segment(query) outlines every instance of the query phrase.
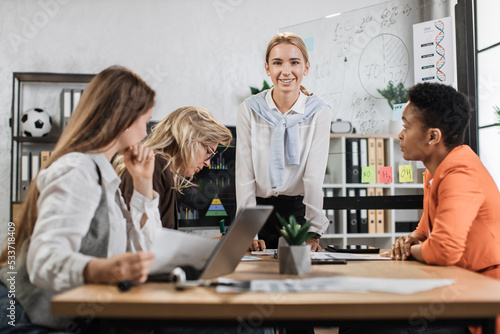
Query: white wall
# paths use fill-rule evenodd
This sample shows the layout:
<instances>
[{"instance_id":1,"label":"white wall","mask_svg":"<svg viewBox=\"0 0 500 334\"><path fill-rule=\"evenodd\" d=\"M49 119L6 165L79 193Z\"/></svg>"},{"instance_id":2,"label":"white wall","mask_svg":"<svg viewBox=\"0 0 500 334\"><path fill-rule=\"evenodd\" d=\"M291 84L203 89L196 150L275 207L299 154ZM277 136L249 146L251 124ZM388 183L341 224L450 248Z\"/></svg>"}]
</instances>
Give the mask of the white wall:
<instances>
[{"instance_id":1,"label":"white wall","mask_svg":"<svg viewBox=\"0 0 500 334\"><path fill-rule=\"evenodd\" d=\"M0 223L0 235L4 235L3 226L9 220L10 162L10 129L9 124L12 88L12 72L49 72L96 73L108 66L118 64L131 68L144 78L157 91L158 97L153 119L161 119L177 107L188 105L200 106L211 110L217 119L228 125L235 125L237 107L241 101L249 95L249 86L260 86L266 77L263 65L264 52L268 42L280 28L320 18L330 14L356 9L383 2L379 0L361 0L351 1L329 0L133 0L0 0L0 155L4 157L0 162Z\"/></svg>"}]
</instances>

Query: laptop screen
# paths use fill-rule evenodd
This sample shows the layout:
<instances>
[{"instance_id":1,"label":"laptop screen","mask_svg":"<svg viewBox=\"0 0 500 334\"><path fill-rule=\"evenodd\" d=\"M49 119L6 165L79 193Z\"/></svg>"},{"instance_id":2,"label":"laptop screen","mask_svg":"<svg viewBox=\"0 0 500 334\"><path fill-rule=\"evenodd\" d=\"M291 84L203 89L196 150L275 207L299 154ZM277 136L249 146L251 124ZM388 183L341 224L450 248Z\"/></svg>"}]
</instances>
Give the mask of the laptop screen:
<instances>
[{"instance_id":1,"label":"laptop screen","mask_svg":"<svg viewBox=\"0 0 500 334\"><path fill-rule=\"evenodd\" d=\"M216 277L233 272L243 256L248 249L253 239L264 225L269 216L273 210L273 206L257 206L241 209L235 218L226 234L213 251L201 275L200 279L207 279Z\"/></svg>"}]
</instances>

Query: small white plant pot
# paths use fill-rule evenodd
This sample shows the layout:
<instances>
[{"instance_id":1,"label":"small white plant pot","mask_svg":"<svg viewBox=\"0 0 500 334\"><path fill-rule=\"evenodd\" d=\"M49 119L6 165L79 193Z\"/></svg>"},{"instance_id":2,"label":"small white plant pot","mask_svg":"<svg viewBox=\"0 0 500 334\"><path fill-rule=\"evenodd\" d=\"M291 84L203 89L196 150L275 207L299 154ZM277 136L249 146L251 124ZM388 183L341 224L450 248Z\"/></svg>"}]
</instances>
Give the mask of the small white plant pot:
<instances>
[{"instance_id":1,"label":"small white plant pot","mask_svg":"<svg viewBox=\"0 0 500 334\"><path fill-rule=\"evenodd\" d=\"M311 271L311 246L308 244L302 244L304 245L285 246L279 247L279 262L280 274L299 275L309 274Z\"/></svg>"},{"instance_id":2,"label":"small white plant pot","mask_svg":"<svg viewBox=\"0 0 500 334\"><path fill-rule=\"evenodd\" d=\"M399 104L394 104L393 107L393 117L391 121L389 121L389 126L388 133L397 136L401 132L402 128L402 113L407 103L401 103Z\"/></svg>"}]
</instances>

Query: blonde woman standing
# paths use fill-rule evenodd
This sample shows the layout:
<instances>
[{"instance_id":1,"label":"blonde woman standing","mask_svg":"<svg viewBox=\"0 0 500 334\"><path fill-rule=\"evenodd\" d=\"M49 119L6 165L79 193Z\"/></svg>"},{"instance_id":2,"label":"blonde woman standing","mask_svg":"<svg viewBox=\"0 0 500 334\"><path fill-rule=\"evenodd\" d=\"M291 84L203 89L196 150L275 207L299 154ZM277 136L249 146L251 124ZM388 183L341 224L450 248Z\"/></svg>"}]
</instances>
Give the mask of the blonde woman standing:
<instances>
[{"instance_id":1,"label":"blonde woman standing","mask_svg":"<svg viewBox=\"0 0 500 334\"><path fill-rule=\"evenodd\" d=\"M319 239L328 226L328 220L322 211L323 201L322 186L327 163L331 117L329 106L316 96L310 94L301 86L302 78L308 74L310 66L306 46L299 36L289 33L282 33L275 36L268 45L265 58L265 70L275 86L244 101L239 108L237 120L236 180L237 208L261 204L273 205L278 213L287 218L294 214L300 224L311 219L311 230L317 236L307 241L313 251L320 250ZM268 248L277 248L279 233L279 225L274 212L250 247L251 251Z\"/></svg>"}]
</instances>

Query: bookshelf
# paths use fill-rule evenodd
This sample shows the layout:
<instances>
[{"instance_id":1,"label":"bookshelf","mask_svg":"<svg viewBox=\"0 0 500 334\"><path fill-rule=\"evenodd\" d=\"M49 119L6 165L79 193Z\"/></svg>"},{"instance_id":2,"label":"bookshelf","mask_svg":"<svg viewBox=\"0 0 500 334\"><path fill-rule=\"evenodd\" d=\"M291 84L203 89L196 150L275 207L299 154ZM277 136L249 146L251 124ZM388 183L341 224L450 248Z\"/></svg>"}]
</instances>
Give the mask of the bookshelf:
<instances>
[{"instance_id":1,"label":"bookshelf","mask_svg":"<svg viewBox=\"0 0 500 334\"><path fill-rule=\"evenodd\" d=\"M12 221L21 203L31 181L36 175L42 163L42 159L46 157L47 152L52 151L62 131L64 124L64 99L61 92L69 89L75 92L81 92L95 75L91 74L49 73L35 72L14 72L12 86L12 103L10 123L11 130L11 176L10 195L11 203L10 220ZM27 125L23 127L23 113L33 108L42 109L44 114L49 114L51 123L50 130L44 137L27 136L23 130L27 129ZM71 110L77 101L70 100ZM27 121L32 120L28 117Z\"/></svg>"},{"instance_id":2,"label":"bookshelf","mask_svg":"<svg viewBox=\"0 0 500 334\"><path fill-rule=\"evenodd\" d=\"M404 161L399 146L399 139L393 135L331 134L329 156L323 189L325 197L348 196L360 196L360 193L370 188L377 189L384 195L419 195L423 194L422 176L425 169L415 162ZM395 210L384 210L378 214L383 217L383 222L378 221L377 216L370 217L368 209L364 214L359 210L324 210L330 221L330 225L322 238L322 243L350 244L367 244L382 248L389 248L398 237L408 234L419 221L422 210ZM381 167L392 166L392 182L383 181L367 183L362 183L363 179L362 172L362 164L369 165L368 138L377 139L383 144L383 158ZM406 172L411 169L413 181L400 179L399 165ZM353 172L356 168L351 167L352 161L352 146L358 151L354 162L358 164L357 175L353 176ZM369 230L370 218L375 219L374 223L380 225ZM361 149L364 145L360 144L361 138L367 141L366 149ZM353 229L350 218L355 218L357 226ZM366 225L361 226L362 220L366 218ZM353 141L358 143L357 145L351 145Z\"/></svg>"}]
</instances>

